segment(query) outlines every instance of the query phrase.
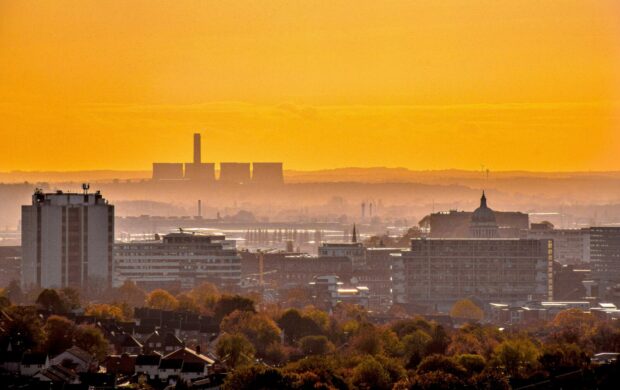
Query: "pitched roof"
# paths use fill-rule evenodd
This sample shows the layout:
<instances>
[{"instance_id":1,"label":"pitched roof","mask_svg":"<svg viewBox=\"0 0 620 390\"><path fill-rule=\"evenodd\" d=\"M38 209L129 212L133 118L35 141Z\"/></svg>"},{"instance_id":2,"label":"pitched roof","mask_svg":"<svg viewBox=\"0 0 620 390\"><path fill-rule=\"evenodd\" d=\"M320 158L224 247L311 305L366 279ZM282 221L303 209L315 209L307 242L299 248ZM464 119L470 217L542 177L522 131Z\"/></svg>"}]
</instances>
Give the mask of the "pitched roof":
<instances>
[{"instance_id":1,"label":"pitched roof","mask_svg":"<svg viewBox=\"0 0 620 390\"><path fill-rule=\"evenodd\" d=\"M162 355L156 354L141 354L136 357L136 365L144 366L145 365L153 366L157 366L160 364L161 356Z\"/></svg>"},{"instance_id":2,"label":"pitched roof","mask_svg":"<svg viewBox=\"0 0 620 390\"><path fill-rule=\"evenodd\" d=\"M197 352L186 347L184 347L170 353L163 358L166 359L181 359L186 362L201 362L205 364L213 364L215 361L206 356L201 354L195 353Z\"/></svg>"},{"instance_id":3,"label":"pitched roof","mask_svg":"<svg viewBox=\"0 0 620 390\"><path fill-rule=\"evenodd\" d=\"M119 344L120 347L136 347L141 348L142 346L134 337L128 334L125 334L122 340Z\"/></svg>"},{"instance_id":4,"label":"pitched roof","mask_svg":"<svg viewBox=\"0 0 620 390\"><path fill-rule=\"evenodd\" d=\"M181 372L186 373L204 373L205 363L199 362L184 362Z\"/></svg>"},{"instance_id":5,"label":"pitched roof","mask_svg":"<svg viewBox=\"0 0 620 390\"><path fill-rule=\"evenodd\" d=\"M162 369L181 369L184 363L182 359L162 359L160 363L159 368Z\"/></svg>"},{"instance_id":6,"label":"pitched roof","mask_svg":"<svg viewBox=\"0 0 620 390\"><path fill-rule=\"evenodd\" d=\"M92 361L93 361L94 357L90 354L82 349L76 346L72 346L72 347L68 349L63 353L68 353L85 363L88 364Z\"/></svg>"},{"instance_id":7,"label":"pitched roof","mask_svg":"<svg viewBox=\"0 0 620 390\"><path fill-rule=\"evenodd\" d=\"M47 355L42 353L25 353L22 357L21 364L24 365L44 365L47 359Z\"/></svg>"}]
</instances>

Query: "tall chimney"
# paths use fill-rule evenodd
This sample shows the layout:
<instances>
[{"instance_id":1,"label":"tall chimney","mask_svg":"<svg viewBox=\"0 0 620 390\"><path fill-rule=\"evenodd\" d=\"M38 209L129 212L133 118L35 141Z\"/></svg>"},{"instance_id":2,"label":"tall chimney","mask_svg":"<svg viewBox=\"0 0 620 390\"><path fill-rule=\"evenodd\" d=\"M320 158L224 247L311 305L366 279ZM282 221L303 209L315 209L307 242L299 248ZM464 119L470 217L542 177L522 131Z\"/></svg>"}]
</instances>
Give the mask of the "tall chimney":
<instances>
[{"instance_id":1,"label":"tall chimney","mask_svg":"<svg viewBox=\"0 0 620 390\"><path fill-rule=\"evenodd\" d=\"M201 136L199 133L195 133L194 136L194 164L200 164L201 162Z\"/></svg>"}]
</instances>

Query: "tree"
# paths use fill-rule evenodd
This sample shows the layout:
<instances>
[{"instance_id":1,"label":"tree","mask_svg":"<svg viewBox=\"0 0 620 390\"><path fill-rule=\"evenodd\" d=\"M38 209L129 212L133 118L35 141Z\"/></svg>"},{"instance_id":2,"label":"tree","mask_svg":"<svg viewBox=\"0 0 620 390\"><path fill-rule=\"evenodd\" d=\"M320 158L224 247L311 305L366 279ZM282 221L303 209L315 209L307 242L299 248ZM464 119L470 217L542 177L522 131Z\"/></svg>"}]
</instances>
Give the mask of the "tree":
<instances>
[{"instance_id":1,"label":"tree","mask_svg":"<svg viewBox=\"0 0 620 390\"><path fill-rule=\"evenodd\" d=\"M167 291L162 289L157 289L148 294L146 302L148 307L156 309L165 310L175 310L178 306L178 300L171 294Z\"/></svg>"},{"instance_id":2,"label":"tree","mask_svg":"<svg viewBox=\"0 0 620 390\"><path fill-rule=\"evenodd\" d=\"M193 298L198 305L207 311L213 311L214 307L218 300L221 295L217 287L213 283L204 282L190 291L188 295Z\"/></svg>"},{"instance_id":3,"label":"tree","mask_svg":"<svg viewBox=\"0 0 620 390\"><path fill-rule=\"evenodd\" d=\"M124 316L123 312L121 308L117 306L108 304L89 304L85 310L85 315L93 316L97 318L103 318L107 319L109 318L119 320L123 320Z\"/></svg>"},{"instance_id":4,"label":"tree","mask_svg":"<svg viewBox=\"0 0 620 390\"><path fill-rule=\"evenodd\" d=\"M378 329L374 326L370 324L364 324L359 330L353 339L351 343L354 350L362 354L375 355L382 353L383 349L382 336Z\"/></svg>"},{"instance_id":5,"label":"tree","mask_svg":"<svg viewBox=\"0 0 620 390\"><path fill-rule=\"evenodd\" d=\"M60 290L59 295L63 302L65 307L69 310L73 310L81 308L80 298L80 294L78 290L74 288L70 287L65 287Z\"/></svg>"},{"instance_id":6,"label":"tree","mask_svg":"<svg viewBox=\"0 0 620 390\"><path fill-rule=\"evenodd\" d=\"M415 390L446 390L463 389L467 388L465 383L459 378L452 374L441 371L433 371L429 372L419 373L412 378L410 389Z\"/></svg>"},{"instance_id":7,"label":"tree","mask_svg":"<svg viewBox=\"0 0 620 390\"><path fill-rule=\"evenodd\" d=\"M359 389L379 389L377 390L386 389L390 389L391 386L389 374L378 361L371 356L366 356L354 369L352 375L352 383Z\"/></svg>"},{"instance_id":8,"label":"tree","mask_svg":"<svg viewBox=\"0 0 620 390\"><path fill-rule=\"evenodd\" d=\"M254 358L255 350L253 346L243 334L223 334L219 339L216 346L216 352L220 359L230 368L235 369L243 365L251 364Z\"/></svg>"},{"instance_id":9,"label":"tree","mask_svg":"<svg viewBox=\"0 0 620 390\"><path fill-rule=\"evenodd\" d=\"M318 325L310 318L302 315L297 309L289 309L283 314L277 322L279 326L283 331L288 342L295 342L304 337L310 335L318 335L322 333L322 331Z\"/></svg>"},{"instance_id":10,"label":"tree","mask_svg":"<svg viewBox=\"0 0 620 390\"><path fill-rule=\"evenodd\" d=\"M11 344L15 351L21 352L29 349L34 350L38 350L42 347L45 340L45 335L43 331L43 325L36 311L33 307L25 306L12 306L6 309L6 313L12 320L6 322L5 332L0 332L0 338L4 338L11 341Z\"/></svg>"},{"instance_id":11,"label":"tree","mask_svg":"<svg viewBox=\"0 0 620 390\"><path fill-rule=\"evenodd\" d=\"M478 373L483 371L486 365L486 361L481 355L473 354L462 354L457 356L456 357L456 362L466 369L469 373Z\"/></svg>"},{"instance_id":12,"label":"tree","mask_svg":"<svg viewBox=\"0 0 620 390\"><path fill-rule=\"evenodd\" d=\"M248 366L235 371L228 375L222 387L223 390L260 390L283 389L292 389L295 378L285 374L280 370L272 368L267 368L263 366Z\"/></svg>"},{"instance_id":13,"label":"tree","mask_svg":"<svg viewBox=\"0 0 620 390\"><path fill-rule=\"evenodd\" d=\"M5 296L12 302L16 304L21 304L24 298L24 294L21 288L19 281L15 280L11 280L9 284L5 290Z\"/></svg>"},{"instance_id":14,"label":"tree","mask_svg":"<svg viewBox=\"0 0 620 390\"><path fill-rule=\"evenodd\" d=\"M54 356L64 351L72 346L74 342L75 332L75 323L65 317L56 315L51 315L47 320L45 324L44 330L47 336L44 349L50 356Z\"/></svg>"},{"instance_id":15,"label":"tree","mask_svg":"<svg viewBox=\"0 0 620 390\"><path fill-rule=\"evenodd\" d=\"M247 337L250 342L255 346L259 356L264 357L268 346L273 343L280 341L280 330L273 320L263 314L246 311L234 311L223 319L220 325L221 331L233 334L238 333L242 334Z\"/></svg>"},{"instance_id":16,"label":"tree","mask_svg":"<svg viewBox=\"0 0 620 390\"><path fill-rule=\"evenodd\" d=\"M136 286L134 282L128 280L123 283L119 288L115 289L114 296L115 296L115 300L126 303L132 307L139 307L145 305L146 295L145 291Z\"/></svg>"},{"instance_id":17,"label":"tree","mask_svg":"<svg viewBox=\"0 0 620 390\"><path fill-rule=\"evenodd\" d=\"M42 309L49 311L53 313L65 313L67 309L64 302L61 298L57 291L53 289L44 289L38 296L36 302Z\"/></svg>"},{"instance_id":18,"label":"tree","mask_svg":"<svg viewBox=\"0 0 620 390\"><path fill-rule=\"evenodd\" d=\"M521 369L535 367L538 363L538 358L540 353L537 347L528 339L523 338L521 339L507 340L498 345L494 353L494 358L498 365L505 368L508 373L513 376L518 375Z\"/></svg>"},{"instance_id":19,"label":"tree","mask_svg":"<svg viewBox=\"0 0 620 390\"><path fill-rule=\"evenodd\" d=\"M454 376L458 378L463 378L466 374L465 368L456 362L455 360L444 355L435 354L427 357L423 359L417 368L416 373L419 374L428 373L436 371L442 371L446 373Z\"/></svg>"},{"instance_id":20,"label":"tree","mask_svg":"<svg viewBox=\"0 0 620 390\"><path fill-rule=\"evenodd\" d=\"M223 295L215 305L215 317L218 322L222 320L223 318L236 310L240 311L244 311L255 312L254 301L250 299L237 295L232 296L228 295Z\"/></svg>"},{"instance_id":21,"label":"tree","mask_svg":"<svg viewBox=\"0 0 620 390\"><path fill-rule=\"evenodd\" d=\"M326 336L311 336L304 336L300 341L300 347L302 351L305 355L324 355L333 352L335 348L333 344L328 340Z\"/></svg>"},{"instance_id":22,"label":"tree","mask_svg":"<svg viewBox=\"0 0 620 390\"><path fill-rule=\"evenodd\" d=\"M195 313L200 313L200 307L196 301L194 297L188 294L180 294L176 296L178 303L178 310L190 312Z\"/></svg>"},{"instance_id":23,"label":"tree","mask_svg":"<svg viewBox=\"0 0 620 390\"><path fill-rule=\"evenodd\" d=\"M483 319L484 313L482 309L469 299L463 299L456 302L451 309L450 314L451 317L459 319L463 319L475 321L479 321Z\"/></svg>"},{"instance_id":24,"label":"tree","mask_svg":"<svg viewBox=\"0 0 620 390\"><path fill-rule=\"evenodd\" d=\"M96 357L101 362L107 355L109 348L109 344L100 329L90 325L81 325L77 327L75 334L75 345Z\"/></svg>"}]
</instances>

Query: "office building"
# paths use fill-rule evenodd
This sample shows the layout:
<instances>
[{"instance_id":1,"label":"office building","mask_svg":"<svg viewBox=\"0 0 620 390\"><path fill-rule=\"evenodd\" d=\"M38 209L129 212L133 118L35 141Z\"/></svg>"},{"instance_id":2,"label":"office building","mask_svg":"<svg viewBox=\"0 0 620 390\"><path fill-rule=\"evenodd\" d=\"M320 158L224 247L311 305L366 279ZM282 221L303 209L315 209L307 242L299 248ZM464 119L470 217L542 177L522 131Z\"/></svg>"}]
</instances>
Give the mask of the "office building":
<instances>
[{"instance_id":1,"label":"office building","mask_svg":"<svg viewBox=\"0 0 620 390\"><path fill-rule=\"evenodd\" d=\"M167 234L160 240L143 241L117 244L114 249L115 259L114 285L119 286L129 280L148 290L159 288L166 288L174 291L190 289L206 281L225 289L235 289L239 284L241 276L241 258L238 253L234 241L227 240L221 235L207 235L195 234L182 232Z\"/></svg>"},{"instance_id":2,"label":"office building","mask_svg":"<svg viewBox=\"0 0 620 390\"><path fill-rule=\"evenodd\" d=\"M113 268L112 252L114 236L114 207L107 202L99 192L88 194L88 185L83 185L84 193L74 193L58 191L54 193L44 193L37 189L32 197L32 204L22 206L22 286L26 288L34 287L51 288L74 287L78 288L86 286L94 288L100 286L110 286Z\"/></svg>"},{"instance_id":3,"label":"office building","mask_svg":"<svg viewBox=\"0 0 620 390\"><path fill-rule=\"evenodd\" d=\"M392 255L393 303L419 305L434 310L448 310L455 301L465 298L472 298L485 302L524 302L530 300L553 300L553 240L512 239L413 239L410 251L404 251L399 255Z\"/></svg>"},{"instance_id":4,"label":"office building","mask_svg":"<svg viewBox=\"0 0 620 390\"><path fill-rule=\"evenodd\" d=\"M604 290L617 284L620 283L620 227L591 227L585 230L589 231L590 249L590 265L592 272L592 278L600 283L600 291L605 295Z\"/></svg>"},{"instance_id":5,"label":"office building","mask_svg":"<svg viewBox=\"0 0 620 390\"><path fill-rule=\"evenodd\" d=\"M523 231L522 238L539 239L550 239L554 241L554 259L561 264L580 264L590 262L590 229L554 229L554 225L548 222L532 224L529 230Z\"/></svg>"}]
</instances>

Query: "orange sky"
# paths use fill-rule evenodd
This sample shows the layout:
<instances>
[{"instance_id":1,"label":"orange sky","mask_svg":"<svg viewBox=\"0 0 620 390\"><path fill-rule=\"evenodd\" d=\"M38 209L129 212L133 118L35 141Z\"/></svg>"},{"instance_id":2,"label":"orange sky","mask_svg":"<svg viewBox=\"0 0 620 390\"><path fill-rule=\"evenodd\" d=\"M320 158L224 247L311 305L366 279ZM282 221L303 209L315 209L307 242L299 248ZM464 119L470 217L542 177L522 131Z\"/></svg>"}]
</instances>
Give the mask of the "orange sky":
<instances>
[{"instance_id":1,"label":"orange sky","mask_svg":"<svg viewBox=\"0 0 620 390\"><path fill-rule=\"evenodd\" d=\"M439 169L448 168L506 170L620 170L620 1L541 0L295 1L8 1L0 2L0 170L148 169L152 161L183 161L191 159L191 133L203 130L207 161L283 161L288 169L311 169L348 166L401 166L413 169Z\"/></svg>"}]
</instances>

